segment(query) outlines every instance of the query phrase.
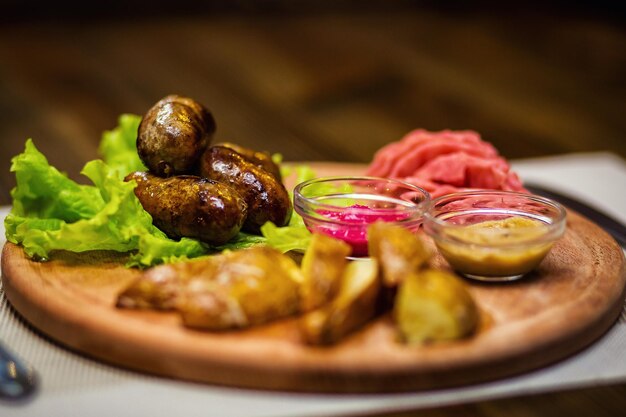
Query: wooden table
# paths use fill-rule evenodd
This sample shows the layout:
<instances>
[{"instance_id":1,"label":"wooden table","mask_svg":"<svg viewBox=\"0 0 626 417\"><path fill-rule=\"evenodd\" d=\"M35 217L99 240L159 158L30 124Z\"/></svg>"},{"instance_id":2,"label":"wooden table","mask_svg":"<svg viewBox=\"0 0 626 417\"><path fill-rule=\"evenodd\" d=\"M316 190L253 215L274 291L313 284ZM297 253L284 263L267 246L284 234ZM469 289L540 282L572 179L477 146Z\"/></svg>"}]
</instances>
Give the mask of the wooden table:
<instances>
[{"instance_id":1,"label":"wooden table","mask_svg":"<svg viewBox=\"0 0 626 417\"><path fill-rule=\"evenodd\" d=\"M176 93L192 96L212 110L218 125L216 138L284 154L285 160L319 160L369 162L377 149L415 128L477 130L509 159L581 151L609 150L626 157L625 118L626 32L617 14L600 10L571 9L565 14L552 9L540 14L518 7L513 13L499 14L487 7L475 10L420 8L403 1L387 7L376 1L361 8L313 6L299 9L276 2L273 8L258 6L239 9L214 7L187 13L160 9L148 15L137 6L126 12L117 4L105 16L33 13L15 7L1 18L0 33L0 161L0 205L9 204L14 178L8 171L11 157L21 152L29 136L52 163L76 180L85 161L96 158L101 131L115 127L118 114L126 112L140 114L165 94ZM626 383L392 415L396 416L562 416L579 415L616 416L626 410Z\"/></svg>"}]
</instances>

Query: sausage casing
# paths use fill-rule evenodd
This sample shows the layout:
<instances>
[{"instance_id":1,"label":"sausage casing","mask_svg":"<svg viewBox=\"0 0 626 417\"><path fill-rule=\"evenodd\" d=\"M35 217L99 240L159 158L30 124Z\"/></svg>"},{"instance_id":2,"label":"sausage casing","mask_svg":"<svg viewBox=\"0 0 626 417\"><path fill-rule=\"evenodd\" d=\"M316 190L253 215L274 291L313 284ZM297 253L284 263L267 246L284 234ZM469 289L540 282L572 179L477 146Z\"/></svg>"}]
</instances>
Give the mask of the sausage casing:
<instances>
[{"instance_id":1,"label":"sausage casing","mask_svg":"<svg viewBox=\"0 0 626 417\"><path fill-rule=\"evenodd\" d=\"M291 200L285 187L276 177L265 170L250 162L237 152L230 148L222 146L212 146L205 151L200 162L200 176L229 184L242 194L248 206L248 215L241 230L253 233L259 233L261 226L269 220L278 226L283 226L288 223L292 212Z\"/></svg>"},{"instance_id":2,"label":"sausage casing","mask_svg":"<svg viewBox=\"0 0 626 417\"><path fill-rule=\"evenodd\" d=\"M213 245L220 245L231 239L240 231L247 214L247 205L242 196L229 185L217 182L209 179L192 176L177 176L166 178L162 178L147 172L136 172L128 175L126 181L135 180L137 184L135 193L145 210L152 216L154 224L171 238L191 237Z\"/></svg>"},{"instance_id":3,"label":"sausage casing","mask_svg":"<svg viewBox=\"0 0 626 417\"><path fill-rule=\"evenodd\" d=\"M280 181L282 180L279 166L273 161L270 153L265 151L258 151L228 142L217 143L216 146L223 146L232 149L242 155L248 161L264 169L276 177Z\"/></svg>"},{"instance_id":4,"label":"sausage casing","mask_svg":"<svg viewBox=\"0 0 626 417\"><path fill-rule=\"evenodd\" d=\"M169 95L159 101L146 112L139 126L137 141L137 148L140 158L152 173L164 177L181 174L191 174L198 160L211 140L216 128L215 122L210 112L204 107L193 99L176 95Z\"/></svg>"}]
</instances>

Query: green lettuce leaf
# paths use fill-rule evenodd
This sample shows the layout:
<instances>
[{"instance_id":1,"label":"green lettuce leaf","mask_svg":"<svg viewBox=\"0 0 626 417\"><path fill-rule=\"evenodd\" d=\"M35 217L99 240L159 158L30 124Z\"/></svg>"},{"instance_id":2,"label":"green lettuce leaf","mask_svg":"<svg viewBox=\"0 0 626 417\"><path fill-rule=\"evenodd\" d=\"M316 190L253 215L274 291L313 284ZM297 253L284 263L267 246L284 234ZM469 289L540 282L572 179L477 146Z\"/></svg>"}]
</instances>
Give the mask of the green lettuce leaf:
<instances>
[{"instance_id":1,"label":"green lettuce leaf","mask_svg":"<svg viewBox=\"0 0 626 417\"><path fill-rule=\"evenodd\" d=\"M12 212L21 216L39 218L54 218L70 222L91 217L102 207L103 201L97 190L93 187L77 184L55 168L50 166L45 156L37 150L31 139L27 139L24 153L13 158L10 171L15 173L17 183L21 185L12 190L13 207Z\"/></svg>"},{"instance_id":2,"label":"green lettuce leaf","mask_svg":"<svg viewBox=\"0 0 626 417\"><path fill-rule=\"evenodd\" d=\"M124 178L127 174L137 171L143 171L147 170L137 154L136 143L138 128L141 121L141 116L130 114L122 114L118 120L118 126L112 130L104 132L98 150L104 161L108 165L117 172L120 178Z\"/></svg>"},{"instance_id":3,"label":"green lettuce leaf","mask_svg":"<svg viewBox=\"0 0 626 417\"><path fill-rule=\"evenodd\" d=\"M290 225L283 227L278 227L271 222L266 222L261 228L261 232L266 239L266 244L275 248L283 252L294 251L305 252L310 243L311 234L307 228L303 226L294 226Z\"/></svg>"},{"instance_id":4,"label":"green lettuce leaf","mask_svg":"<svg viewBox=\"0 0 626 417\"><path fill-rule=\"evenodd\" d=\"M23 153L14 158L11 170L16 173L17 187L12 191L13 209L5 220L7 240L23 246L28 256L45 260L53 250L66 250L77 252L96 250L112 250L122 252L135 251L130 261L131 265L149 266L159 263L185 259L208 253L210 248L201 242L191 239L172 240L152 224L152 218L143 208L134 193L135 182L124 182L119 175L119 171L110 167L101 160L94 160L86 164L81 173L93 182L92 186L77 184L58 172L35 147L30 139ZM45 188L40 184L49 184Z\"/></svg>"},{"instance_id":5,"label":"green lettuce leaf","mask_svg":"<svg viewBox=\"0 0 626 417\"><path fill-rule=\"evenodd\" d=\"M262 236L256 235L240 232L238 235L225 244L213 248L218 251L231 250L235 250L248 248L253 246L266 243L266 238Z\"/></svg>"},{"instance_id":6,"label":"green lettuce leaf","mask_svg":"<svg viewBox=\"0 0 626 417\"><path fill-rule=\"evenodd\" d=\"M297 251L304 252L309 245L311 238L311 233L307 228L301 216L294 210L288 225L284 227L277 227L274 223L270 222L265 223L261 228L261 233L266 239L266 244L284 252L292 251ZM281 175L285 178L292 175L295 170L295 184L315 178L317 174L307 165L285 166L281 165ZM291 199L293 202L293 190L288 190Z\"/></svg>"},{"instance_id":7,"label":"green lettuce leaf","mask_svg":"<svg viewBox=\"0 0 626 417\"><path fill-rule=\"evenodd\" d=\"M182 238L178 241L170 239L158 229L155 230L153 234L145 233L139 236L138 250L132 254L126 266L133 267L145 267L163 263L170 263L184 261L210 254L214 252L209 246L197 240L189 238Z\"/></svg>"}]
</instances>

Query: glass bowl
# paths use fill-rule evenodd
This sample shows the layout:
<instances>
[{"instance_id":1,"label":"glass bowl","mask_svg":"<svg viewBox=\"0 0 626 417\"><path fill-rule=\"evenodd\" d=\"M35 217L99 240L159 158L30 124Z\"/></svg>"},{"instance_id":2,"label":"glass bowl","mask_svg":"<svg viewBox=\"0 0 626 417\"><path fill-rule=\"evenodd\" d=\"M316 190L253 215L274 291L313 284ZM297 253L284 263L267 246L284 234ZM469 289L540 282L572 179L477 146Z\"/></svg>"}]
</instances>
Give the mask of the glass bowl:
<instances>
[{"instance_id":1,"label":"glass bowl","mask_svg":"<svg viewBox=\"0 0 626 417\"><path fill-rule=\"evenodd\" d=\"M507 191L470 191L450 194L434 199L424 215L424 230L432 238L440 253L455 270L469 278L485 281L509 281L518 279L537 267L549 252L554 242L563 235L566 225L566 211L560 204L547 198L534 195Z\"/></svg>"},{"instance_id":2,"label":"glass bowl","mask_svg":"<svg viewBox=\"0 0 626 417\"><path fill-rule=\"evenodd\" d=\"M313 233L323 233L342 240L351 245L353 257L367 257L367 227L377 221L393 222L416 232L422 222L424 212L430 200L430 194L420 187L398 180L361 176L352 177L324 177L306 181L297 185L294 190L294 209L302 218L307 228Z\"/></svg>"}]
</instances>

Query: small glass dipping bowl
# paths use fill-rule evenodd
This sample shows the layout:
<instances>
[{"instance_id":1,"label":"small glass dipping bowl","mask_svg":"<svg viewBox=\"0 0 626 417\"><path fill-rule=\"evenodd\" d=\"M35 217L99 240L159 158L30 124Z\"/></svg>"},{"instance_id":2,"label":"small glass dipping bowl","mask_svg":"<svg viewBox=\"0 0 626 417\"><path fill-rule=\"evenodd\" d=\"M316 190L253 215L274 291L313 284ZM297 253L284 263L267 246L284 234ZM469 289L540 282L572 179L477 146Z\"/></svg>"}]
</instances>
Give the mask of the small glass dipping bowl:
<instances>
[{"instance_id":1,"label":"small glass dipping bowl","mask_svg":"<svg viewBox=\"0 0 626 417\"><path fill-rule=\"evenodd\" d=\"M352 257L364 257L368 255L367 226L379 220L401 225L412 231L417 231L423 221L423 214L430 200L430 195L424 189L402 181L377 177L355 176L353 177L324 177L306 181L297 185L294 190L294 209L302 217L305 224L312 233L323 233L347 242L352 248Z\"/></svg>"},{"instance_id":2,"label":"small glass dipping bowl","mask_svg":"<svg viewBox=\"0 0 626 417\"><path fill-rule=\"evenodd\" d=\"M450 194L434 199L424 215L424 231L432 237L440 253L456 271L469 278L484 281L512 281L520 278L538 266L551 249L554 242L563 235L566 225L566 210L559 204L549 199L530 194L504 191L470 191Z\"/></svg>"}]
</instances>

